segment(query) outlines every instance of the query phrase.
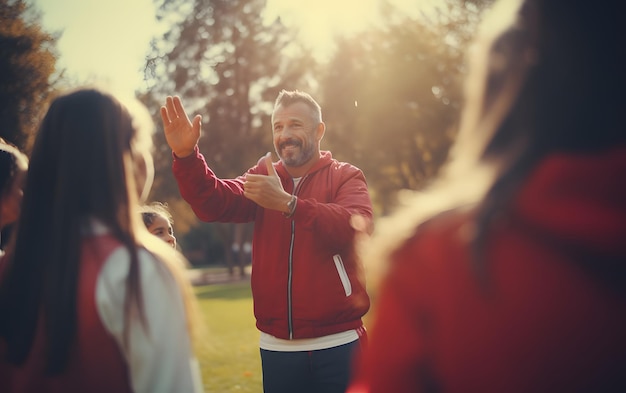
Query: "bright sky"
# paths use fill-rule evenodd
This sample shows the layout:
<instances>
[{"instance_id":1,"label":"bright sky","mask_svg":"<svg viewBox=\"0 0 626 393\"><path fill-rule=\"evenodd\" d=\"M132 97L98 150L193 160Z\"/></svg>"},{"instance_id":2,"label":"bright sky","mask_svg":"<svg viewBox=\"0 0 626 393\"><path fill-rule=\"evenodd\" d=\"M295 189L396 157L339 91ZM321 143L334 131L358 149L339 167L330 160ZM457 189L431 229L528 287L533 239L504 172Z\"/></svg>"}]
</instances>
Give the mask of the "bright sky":
<instances>
[{"instance_id":1,"label":"bright sky","mask_svg":"<svg viewBox=\"0 0 626 393\"><path fill-rule=\"evenodd\" d=\"M153 0L31 0L42 13L43 26L49 31L63 31L63 35L56 45L60 53L59 66L65 68L68 76L82 83L86 81L103 83L115 91L125 94L133 94L134 90L145 88L142 71L151 38L159 35L163 28L156 23ZM334 32L353 32L377 20L375 0L267 0L268 19L280 15L284 24L300 26L304 39L317 50L320 56L327 56L330 52L331 39ZM392 2L411 12L418 0L393 0ZM420 0L431 4L437 0Z\"/></svg>"}]
</instances>

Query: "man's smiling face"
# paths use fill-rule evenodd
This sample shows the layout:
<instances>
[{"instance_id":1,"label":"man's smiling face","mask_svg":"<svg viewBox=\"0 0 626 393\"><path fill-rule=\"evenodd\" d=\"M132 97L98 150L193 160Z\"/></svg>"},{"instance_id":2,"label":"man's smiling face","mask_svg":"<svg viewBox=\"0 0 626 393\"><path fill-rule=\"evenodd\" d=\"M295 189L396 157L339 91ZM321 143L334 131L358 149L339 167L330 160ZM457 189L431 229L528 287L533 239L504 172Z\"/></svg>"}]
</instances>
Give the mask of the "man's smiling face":
<instances>
[{"instance_id":1,"label":"man's smiling face","mask_svg":"<svg viewBox=\"0 0 626 393\"><path fill-rule=\"evenodd\" d=\"M311 109L304 102L296 102L288 106L281 105L276 108L272 116L273 134L273 140L275 151L286 167L301 167L319 155L319 141L317 129L319 124L315 122Z\"/></svg>"}]
</instances>

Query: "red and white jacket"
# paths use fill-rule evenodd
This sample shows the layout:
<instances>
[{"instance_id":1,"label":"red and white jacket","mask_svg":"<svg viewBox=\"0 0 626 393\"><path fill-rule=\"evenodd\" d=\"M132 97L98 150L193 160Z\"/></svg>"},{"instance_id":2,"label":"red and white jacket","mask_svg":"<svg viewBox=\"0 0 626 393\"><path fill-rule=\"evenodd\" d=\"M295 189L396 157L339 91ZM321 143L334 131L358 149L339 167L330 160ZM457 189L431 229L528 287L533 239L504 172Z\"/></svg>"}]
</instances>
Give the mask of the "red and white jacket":
<instances>
[{"instance_id":1,"label":"red and white jacket","mask_svg":"<svg viewBox=\"0 0 626 393\"><path fill-rule=\"evenodd\" d=\"M203 390L197 362L193 354L187 329L184 307L181 294L169 270L151 254L144 249L139 250L140 279L147 329L135 317L131 320L128 329L128 346L124 346L124 330L126 285L130 256L127 249L100 224L95 221L90 234L84 237L82 248L77 304L77 334L68 365L62 374L52 377L46 376L44 372L45 336L40 322L31 351L25 363L17 368L4 361L4 346L0 339L0 392L95 392L184 392L197 393Z\"/></svg>"},{"instance_id":2,"label":"red and white jacket","mask_svg":"<svg viewBox=\"0 0 626 393\"><path fill-rule=\"evenodd\" d=\"M173 169L181 194L201 220L211 222L254 222L252 262L252 288L258 330L282 339L315 338L362 327L361 317L369 310L369 300L362 277L362 267L355 254L354 243L355 232L350 223L351 215L362 215L367 221L372 221L372 207L365 178L361 170L352 165L334 160L329 152L322 152L320 159L299 182L297 188L281 162L274 164L284 189L298 197L295 214L287 219L280 211L266 210L244 196L243 184L245 175L232 179L219 179L208 166L196 147L195 154L184 158L174 156ZM246 173L267 174L267 169L262 159Z\"/></svg>"}]
</instances>

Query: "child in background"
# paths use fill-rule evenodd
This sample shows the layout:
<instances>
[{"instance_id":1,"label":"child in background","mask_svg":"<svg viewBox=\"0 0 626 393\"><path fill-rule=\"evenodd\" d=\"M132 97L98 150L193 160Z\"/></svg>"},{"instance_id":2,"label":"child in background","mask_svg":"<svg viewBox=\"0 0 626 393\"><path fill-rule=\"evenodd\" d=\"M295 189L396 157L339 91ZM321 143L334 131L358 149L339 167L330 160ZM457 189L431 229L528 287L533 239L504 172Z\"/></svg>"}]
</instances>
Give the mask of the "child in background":
<instances>
[{"instance_id":1,"label":"child in background","mask_svg":"<svg viewBox=\"0 0 626 393\"><path fill-rule=\"evenodd\" d=\"M197 362L192 351L191 334L195 324L192 292L182 269L185 261L181 254L150 234L140 220L138 208L143 196L147 195L152 184L154 170L151 157L153 125L146 110L137 103L125 105L112 96L96 89L83 89L58 97L52 102L38 132L32 154L14 246L7 249L5 268L0 276L0 367L0 392L199 392L203 391Z\"/></svg>"},{"instance_id":2,"label":"child in background","mask_svg":"<svg viewBox=\"0 0 626 393\"><path fill-rule=\"evenodd\" d=\"M7 227L15 222L19 217L23 191L22 191L25 178L28 167L28 160L27 156L14 146L5 142L4 140L0 138L0 231L4 231ZM0 248L0 257L4 252ZM5 244L4 238L0 244Z\"/></svg>"},{"instance_id":3,"label":"child in background","mask_svg":"<svg viewBox=\"0 0 626 393\"><path fill-rule=\"evenodd\" d=\"M173 231L173 219L166 203L154 202L153 203L142 206L141 211L143 221L148 231L162 240L169 244L174 248L176 248L176 238Z\"/></svg>"}]
</instances>

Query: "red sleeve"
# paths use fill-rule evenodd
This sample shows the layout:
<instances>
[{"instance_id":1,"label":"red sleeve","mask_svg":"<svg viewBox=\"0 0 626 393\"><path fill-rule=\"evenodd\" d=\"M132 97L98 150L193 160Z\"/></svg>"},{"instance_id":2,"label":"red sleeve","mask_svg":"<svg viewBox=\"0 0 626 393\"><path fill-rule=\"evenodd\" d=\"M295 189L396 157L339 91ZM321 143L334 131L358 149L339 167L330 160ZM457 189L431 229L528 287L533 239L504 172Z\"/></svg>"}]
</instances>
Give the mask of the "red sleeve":
<instances>
[{"instance_id":1,"label":"red sleeve","mask_svg":"<svg viewBox=\"0 0 626 393\"><path fill-rule=\"evenodd\" d=\"M294 218L298 223L313 229L322 240L324 245L330 249L342 249L347 244L352 244L354 237L354 231L350 224L351 215L361 215L370 224L372 220L373 211L369 193L365 178L361 170L352 166L340 170L344 171L331 203L321 203L312 198L299 198Z\"/></svg>"},{"instance_id":2,"label":"red sleeve","mask_svg":"<svg viewBox=\"0 0 626 393\"><path fill-rule=\"evenodd\" d=\"M421 392L432 378L430 361L428 354L428 340L431 327L428 312L423 302L423 287L416 271L416 264L412 263L414 258L410 251L405 251L397 256L378 294L373 323L370 330L368 346L357 363L357 372L355 381L347 393L384 393Z\"/></svg>"},{"instance_id":3,"label":"red sleeve","mask_svg":"<svg viewBox=\"0 0 626 393\"><path fill-rule=\"evenodd\" d=\"M194 154L188 157L180 158L174 156L172 169L182 197L190 206L199 219L208 222L216 221L225 222L248 222L254 220L257 205L243 195L243 175L233 179L219 179L208 166L203 156L196 146Z\"/></svg>"}]
</instances>

